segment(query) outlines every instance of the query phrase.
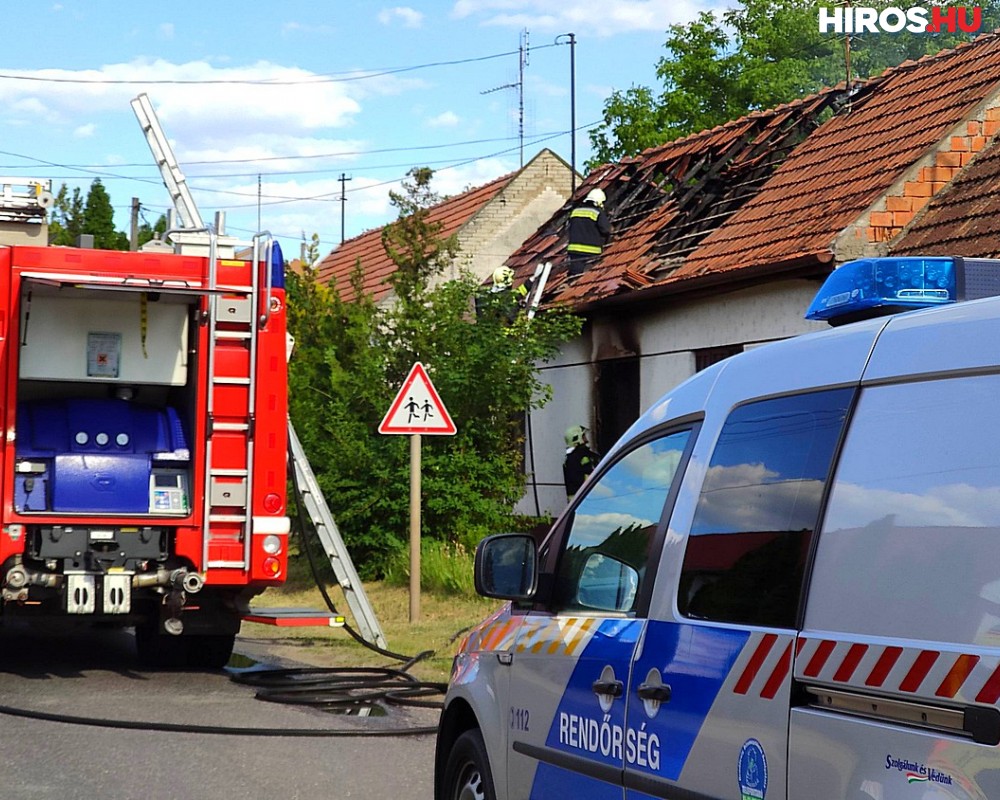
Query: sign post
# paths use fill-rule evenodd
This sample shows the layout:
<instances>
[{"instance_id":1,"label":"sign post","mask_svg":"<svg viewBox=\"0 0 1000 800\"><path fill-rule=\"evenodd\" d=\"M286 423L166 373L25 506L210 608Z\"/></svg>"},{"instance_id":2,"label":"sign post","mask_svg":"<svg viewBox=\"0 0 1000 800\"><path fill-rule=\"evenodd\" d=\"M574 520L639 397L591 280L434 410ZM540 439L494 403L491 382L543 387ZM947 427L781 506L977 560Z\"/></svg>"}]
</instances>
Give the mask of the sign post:
<instances>
[{"instance_id":1,"label":"sign post","mask_svg":"<svg viewBox=\"0 0 1000 800\"><path fill-rule=\"evenodd\" d=\"M409 618L411 623L418 621L420 616L420 573L421 467L421 435L454 435L457 429L422 364L417 361L411 369L400 390L378 428L379 433L390 435L405 434L410 435L410 594Z\"/></svg>"}]
</instances>

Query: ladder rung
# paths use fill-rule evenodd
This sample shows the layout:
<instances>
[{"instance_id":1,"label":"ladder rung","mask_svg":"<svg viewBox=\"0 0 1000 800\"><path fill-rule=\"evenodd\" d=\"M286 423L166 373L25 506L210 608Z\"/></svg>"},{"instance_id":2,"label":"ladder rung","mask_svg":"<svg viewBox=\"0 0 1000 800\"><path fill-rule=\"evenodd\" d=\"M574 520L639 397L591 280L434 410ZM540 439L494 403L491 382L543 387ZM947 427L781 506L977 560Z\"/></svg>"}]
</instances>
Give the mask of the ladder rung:
<instances>
[{"instance_id":1,"label":"ladder rung","mask_svg":"<svg viewBox=\"0 0 1000 800\"><path fill-rule=\"evenodd\" d=\"M245 523L247 519L246 515L234 514L209 514L209 522L234 522Z\"/></svg>"},{"instance_id":2,"label":"ladder rung","mask_svg":"<svg viewBox=\"0 0 1000 800\"><path fill-rule=\"evenodd\" d=\"M246 423L214 422L212 424L213 431L222 431L229 432L236 431L240 432L249 430L249 425Z\"/></svg>"},{"instance_id":3,"label":"ladder rung","mask_svg":"<svg viewBox=\"0 0 1000 800\"><path fill-rule=\"evenodd\" d=\"M252 332L248 330L244 331L218 330L218 328L215 332L216 338L222 340L249 340L252 336Z\"/></svg>"},{"instance_id":4,"label":"ladder rung","mask_svg":"<svg viewBox=\"0 0 1000 800\"><path fill-rule=\"evenodd\" d=\"M229 385L250 385L250 378L234 377L213 377L212 382L216 384Z\"/></svg>"},{"instance_id":5,"label":"ladder rung","mask_svg":"<svg viewBox=\"0 0 1000 800\"><path fill-rule=\"evenodd\" d=\"M217 560L215 561L209 561L207 565L210 568L245 568L245 561L233 561Z\"/></svg>"},{"instance_id":6,"label":"ladder rung","mask_svg":"<svg viewBox=\"0 0 1000 800\"><path fill-rule=\"evenodd\" d=\"M211 476L240 477L246 477L249 473L247 469L210 469L209 472Z\"/></svg>"}]
</instances>

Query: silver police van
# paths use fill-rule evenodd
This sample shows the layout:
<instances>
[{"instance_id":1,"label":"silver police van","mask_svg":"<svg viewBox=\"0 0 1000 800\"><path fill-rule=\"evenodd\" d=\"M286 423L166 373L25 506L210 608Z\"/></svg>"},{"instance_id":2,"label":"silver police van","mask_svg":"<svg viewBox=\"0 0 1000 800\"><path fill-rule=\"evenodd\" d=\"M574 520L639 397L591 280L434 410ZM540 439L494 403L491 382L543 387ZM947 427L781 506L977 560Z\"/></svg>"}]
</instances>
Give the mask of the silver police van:
<instances>
[{"instance_id":1,"label":"silver police van","mask_svg":"<svg viewBox=\"0 0 1000 800\"><path fill-rule=\"evenodd\" d=\"M1000 298L954 302L1000 292L1000 264L942 257L853 261L834 272L810 309L812 319L870 318L745 352L693 376L650 408L605 458L539 547L528 535L506 534L485 539L477 551L476 580L480 594L511 601L469 633L455 659L437 742L435 787L437 800L510 799L642 800L646 798L761 800L997 800L1000 790ZM922 304L939 308L885 315Z\"/></svg>"}]
</instances>

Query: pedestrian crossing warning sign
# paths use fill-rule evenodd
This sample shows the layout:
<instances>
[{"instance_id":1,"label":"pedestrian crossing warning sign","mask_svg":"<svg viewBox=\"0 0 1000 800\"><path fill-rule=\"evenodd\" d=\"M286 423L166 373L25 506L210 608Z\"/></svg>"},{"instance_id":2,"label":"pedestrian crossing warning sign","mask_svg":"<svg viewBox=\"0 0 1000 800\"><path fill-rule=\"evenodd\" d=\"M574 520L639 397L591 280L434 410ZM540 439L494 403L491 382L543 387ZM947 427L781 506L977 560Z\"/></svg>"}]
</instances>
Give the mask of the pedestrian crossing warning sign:
<instances>
[{"instance_id":1,"label":"pedestrian crossing warning sign","mask_svg":"<svg viewBox=\"0 0 1000 800\"><path fill-rule=\"evenodd\" d=\"M407 434L454 435L457 429L433 385L423 365L419 362L414 364L389 410L378 427L378 432L384 434Z\"/></svg>"}]
</instances>

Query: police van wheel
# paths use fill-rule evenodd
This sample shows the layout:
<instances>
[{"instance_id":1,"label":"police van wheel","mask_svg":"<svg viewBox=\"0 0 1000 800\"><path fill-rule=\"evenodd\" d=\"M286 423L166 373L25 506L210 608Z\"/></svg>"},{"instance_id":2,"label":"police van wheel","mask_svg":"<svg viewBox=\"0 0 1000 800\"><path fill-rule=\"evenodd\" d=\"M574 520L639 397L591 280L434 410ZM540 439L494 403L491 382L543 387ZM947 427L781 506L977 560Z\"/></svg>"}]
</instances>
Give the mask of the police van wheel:
<instances>
[{"instance_id":1,"label":"police van wheel","mask_svg":"<svg viewBox=\"0 0 1000 800\"><path fill-rule=\"evenodd\" d=\"M450 752L445 773L445 789L444 800L495 800L493 781L485 745L481 734L478 729L471 729L462 734L456 741Z\"/></svg>"}]
</instances>

